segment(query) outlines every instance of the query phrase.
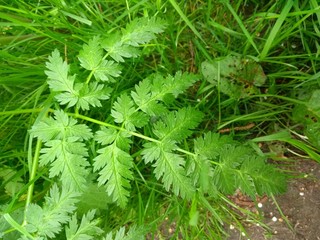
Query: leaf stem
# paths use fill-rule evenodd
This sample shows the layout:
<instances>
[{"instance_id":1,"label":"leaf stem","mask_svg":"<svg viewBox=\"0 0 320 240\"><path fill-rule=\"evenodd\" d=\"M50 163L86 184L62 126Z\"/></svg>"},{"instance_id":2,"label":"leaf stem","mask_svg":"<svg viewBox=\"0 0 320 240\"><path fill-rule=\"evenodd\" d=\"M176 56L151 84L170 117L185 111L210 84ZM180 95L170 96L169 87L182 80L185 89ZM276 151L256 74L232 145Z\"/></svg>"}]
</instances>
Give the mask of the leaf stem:
<instances>
[{"instance_id":1,"label":"leaf stem","mask_svg":"<svg viewBox=\"0 0 320 240\"><path fill-rule=\"evenodd\" d=\"M25 236L26 236L31 239L34 239L34 237L23 227L18 223L7 213L3 215L3 216L8 223L16 230L20 232Z\"/></svg>"},{"instance_id":2,"label":"leaf stem","mask_svg":"<svg viewBox=\"0 0 320 240\"><path fill-rule=\"evenodd\" d=\"M92 70L86 80L86 84L88 85L95 71L96 70Z\"/></svg>"},{"instance_id":3,"label":"leaf stem","mask_svg":"<svg viewBox=\"0 0 320 240\"><path fill-rule=\"evenodd\" d=\"M104 122L88 117L80 114L77 114L69 113L67 114L76 118L82 119L86 121L87 121L103 126L108 127L119 130L120 131L124 131L131 135L147 140L153 142L157 143L161 143L162 142L153 138L148 137L142 134L130 131L127 130L127 129L120 127Z\"/></svg>"},{"instance_id":4,"label":"leaf stem","mask_svg":"<svg viewBox=\"0 0 320 240\"><path fill-rule=\"evenodd\" d=\"M108 127L119 130L120 131L124 131L131 135L135 136L148 141L156 143L161 143L161 141L144 135L136 132L130 131L122 127L120 127L104 122L88 117L83 115L79 114L68 113L68 115L87 121L103 126ZM176 148L175 150L182 153L193 156L195 156L195 154L186 150L180 148Z\"/></svg>"}]
</instances>

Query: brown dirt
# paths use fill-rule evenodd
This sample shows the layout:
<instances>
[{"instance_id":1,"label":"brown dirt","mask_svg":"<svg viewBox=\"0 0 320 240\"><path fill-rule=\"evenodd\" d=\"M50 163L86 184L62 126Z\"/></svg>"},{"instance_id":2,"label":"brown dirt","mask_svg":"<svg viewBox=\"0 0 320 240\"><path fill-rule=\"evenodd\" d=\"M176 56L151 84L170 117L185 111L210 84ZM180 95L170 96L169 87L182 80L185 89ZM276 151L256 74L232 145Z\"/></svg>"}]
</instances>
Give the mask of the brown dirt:
<instances>
[{"instance_id":1,"label":"brown dirt","mask_svg":"<svg viewBox=\"0 0 320 240\"><path fill-rule=\"evenodd\" d=\"M228 231L230 235L227 239L230 240L237 240L241 239L245 240L249 239L254 240L320 240L320 229L319 225L320 215L320 164L310 160L297 160L294 166L294 170L300 173L303 173L302 178L299 178L291 180L288 187L288 191L284 194L275 198L276 202L269 198L262 206L259 210L264 222L268 229L262 227L255 224L246 224L246 235L235 229ZM282 211L281 215L276 204L277 203Z\"/></svg>"}]
</instances>

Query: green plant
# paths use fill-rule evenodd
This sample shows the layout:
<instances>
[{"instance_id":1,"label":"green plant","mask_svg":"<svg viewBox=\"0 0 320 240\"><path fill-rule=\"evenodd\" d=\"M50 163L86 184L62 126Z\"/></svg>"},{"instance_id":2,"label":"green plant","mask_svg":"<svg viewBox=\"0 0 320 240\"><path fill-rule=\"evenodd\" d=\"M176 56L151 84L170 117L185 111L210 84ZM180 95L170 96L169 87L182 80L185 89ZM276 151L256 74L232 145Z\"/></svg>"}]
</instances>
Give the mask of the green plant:
<instances>
[{"instance_id":1,"label":"green plant","mask_svg":"<svg viewBox=\"0 0 320 240\"><path fill-rule=\"evenodd\" d=\"M209 207L205 197L218 198L223 195L231 194L238 189L254 198L256 194L276 194L285 190L285 175L267 162L265 156L259 156L252 148L234 140L230 137L211 132L206 132L200 127L204 114L194 106L188 105L178 108L179 96L199 80L200 75L178 72L173 76L164 76L158 73L152 74L131 88L119 91L114 83L126 81L121 77L125 69L120 68L125 59L139 56L143 47L155 38L155 34L163 32L165 25L164 21L154 18L136 18L121 31L112 33L107 36L95 36L85 44L79 53L78 58L80 65L76 62L71 66L64 60L57 49L52 52L46 65L47 82L52 93L42 108L30 131L29 154L33 153L33 158L29 160L29 182L25 210L13 218L10 213L5 213L0 221L6 227L1 231L4 236L13 229L18 231L21 239L48 239L57 237L71 239L113 239L112 235L103 228L96 211L103 211L107 205L114 203L122 208L126 208L130 202L131 194L134 191L132 181L140 181L145 188L150 188L149 184L162 183L154 187L159 192L162 188L180 198ZM141 239L148 228L132 227L124 238L125 231L122 227L116 234L114 239ZM41 177L46 190L50 189L43 203L33 204L35 182ZM100 198L86 203L86 192L96 193ZM194 208L190 214L191 219L197 212ZM32 137L37 137L37 144L32 144ZM79 224L77 219L78 215L83 215ZM81 213L79 206L87 210ZM193 218L192 225L196 225L197 221Z\"/></svg>"}]
</instances>

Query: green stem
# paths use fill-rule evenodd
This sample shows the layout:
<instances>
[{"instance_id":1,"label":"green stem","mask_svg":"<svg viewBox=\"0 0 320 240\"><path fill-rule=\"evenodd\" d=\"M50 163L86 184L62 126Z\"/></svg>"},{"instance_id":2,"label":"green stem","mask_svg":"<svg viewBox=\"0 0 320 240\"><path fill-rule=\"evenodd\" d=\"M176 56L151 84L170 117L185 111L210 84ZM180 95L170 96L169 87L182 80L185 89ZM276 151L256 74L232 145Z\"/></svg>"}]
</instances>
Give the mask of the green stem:
<instances>
[{"instance_id":1,"label":"green stem","mask_svg":"<svg viewBox=\"0 0 320 240\"><path fill-rule=\"evenodd\" d=\"M23 227L18 223L7 213L3 215L4 219L16 230L23 234L25 236L31 239L34 239L34 237Z\"/></svg>"},{"instance_id":2,"label":"green stem","mask_svg":"<svg viewBox=\"0 0 320 240\"><path fill-rule=\"evenodd\" d=\"M86 83L87 85L89 83L94 73L94 70L92 70L87 78Z\"/></svg>"},{"instance_id":3,"label":"green stem","mask_svg":"<svg viewBox=\"0 0 320 240\"><path fill-rule=\"evenodd\" d=\"M33 113L40 112L44 109L42 108L34 108L36 109L32 108L34 109L23 109L8 111L0 112L0 115L14 115L28 113Z\"/></svg>"},{"instance_id":4,"label":"green stem","mask_svg":"<svg viewBox=\"0 0 320 240\"><path fill-rule=\"evenodd\" d=\"M39 159L41 147L42 145L42 141L38 139L36 146L35 152L32 164L32 167L29 179L30 184L31 183L28 188L27 196L26 200L25 209L26 210L32 200L34 188L36 175L37 172ZM24 224L26 223L26 213L25 215Z\"/></svg>"},{"instance_id":5,"label":"green stem","mask_svg":"<svg viewBox=\"0 0 320 240\"><path fill-rule=\"evenodd\" d=\"M139 133L133 132L121 127L116 126L111 124L94 119L80 114L75 114L69 113L67 114L76 118L82 119L86 121L87 121L103 126L108 127L119 130L120 131L124 131L130 134L131 135L144 139L148 141L154 142L157 143L161 143L161 141L148 137Z\"/></svg>"},{"instance_id":6,"label":"green stem","mask_svg":"<svg viewBox=\"0 0 320 240\"><path fill-rule=\"evenodd\" d=\"M74 117L77 118L87 121L103 126L112 128L120 131L124 131L131 135L135 136L148 141L160 144L162 142L158 140L144 135L136 132L129 131L126 129L122 127L120 127L104 122L79 114L75 114L69 113L69 115ZM188 155L195 156L195 154L186 150L179 148L178 148L174 150Z\"/></svg>"}]
</instances>

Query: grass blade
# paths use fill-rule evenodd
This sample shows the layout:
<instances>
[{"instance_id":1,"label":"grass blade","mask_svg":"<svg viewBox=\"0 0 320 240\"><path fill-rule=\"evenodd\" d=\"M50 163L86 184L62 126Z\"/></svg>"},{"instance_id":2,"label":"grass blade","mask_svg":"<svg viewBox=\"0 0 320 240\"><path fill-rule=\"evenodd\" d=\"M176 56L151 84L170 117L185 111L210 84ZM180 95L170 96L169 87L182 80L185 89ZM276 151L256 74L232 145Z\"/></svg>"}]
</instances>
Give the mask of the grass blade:
<instances>
[{"instance_id":1,"label":"grass blade","mask_svg":"<svg viewBox=\"0 0 320 240\"><path fill-rule=\"evenodd\" d=\"M293 1L289 0L291 1L288 1L280 14L279 17L276 22L270 33L262 51L260 55L260 60L262 60L267 56L269 52L272 47L274 41L281 27L286 19L289 12L293 5Z\"/></svg>"}]
</instances>

